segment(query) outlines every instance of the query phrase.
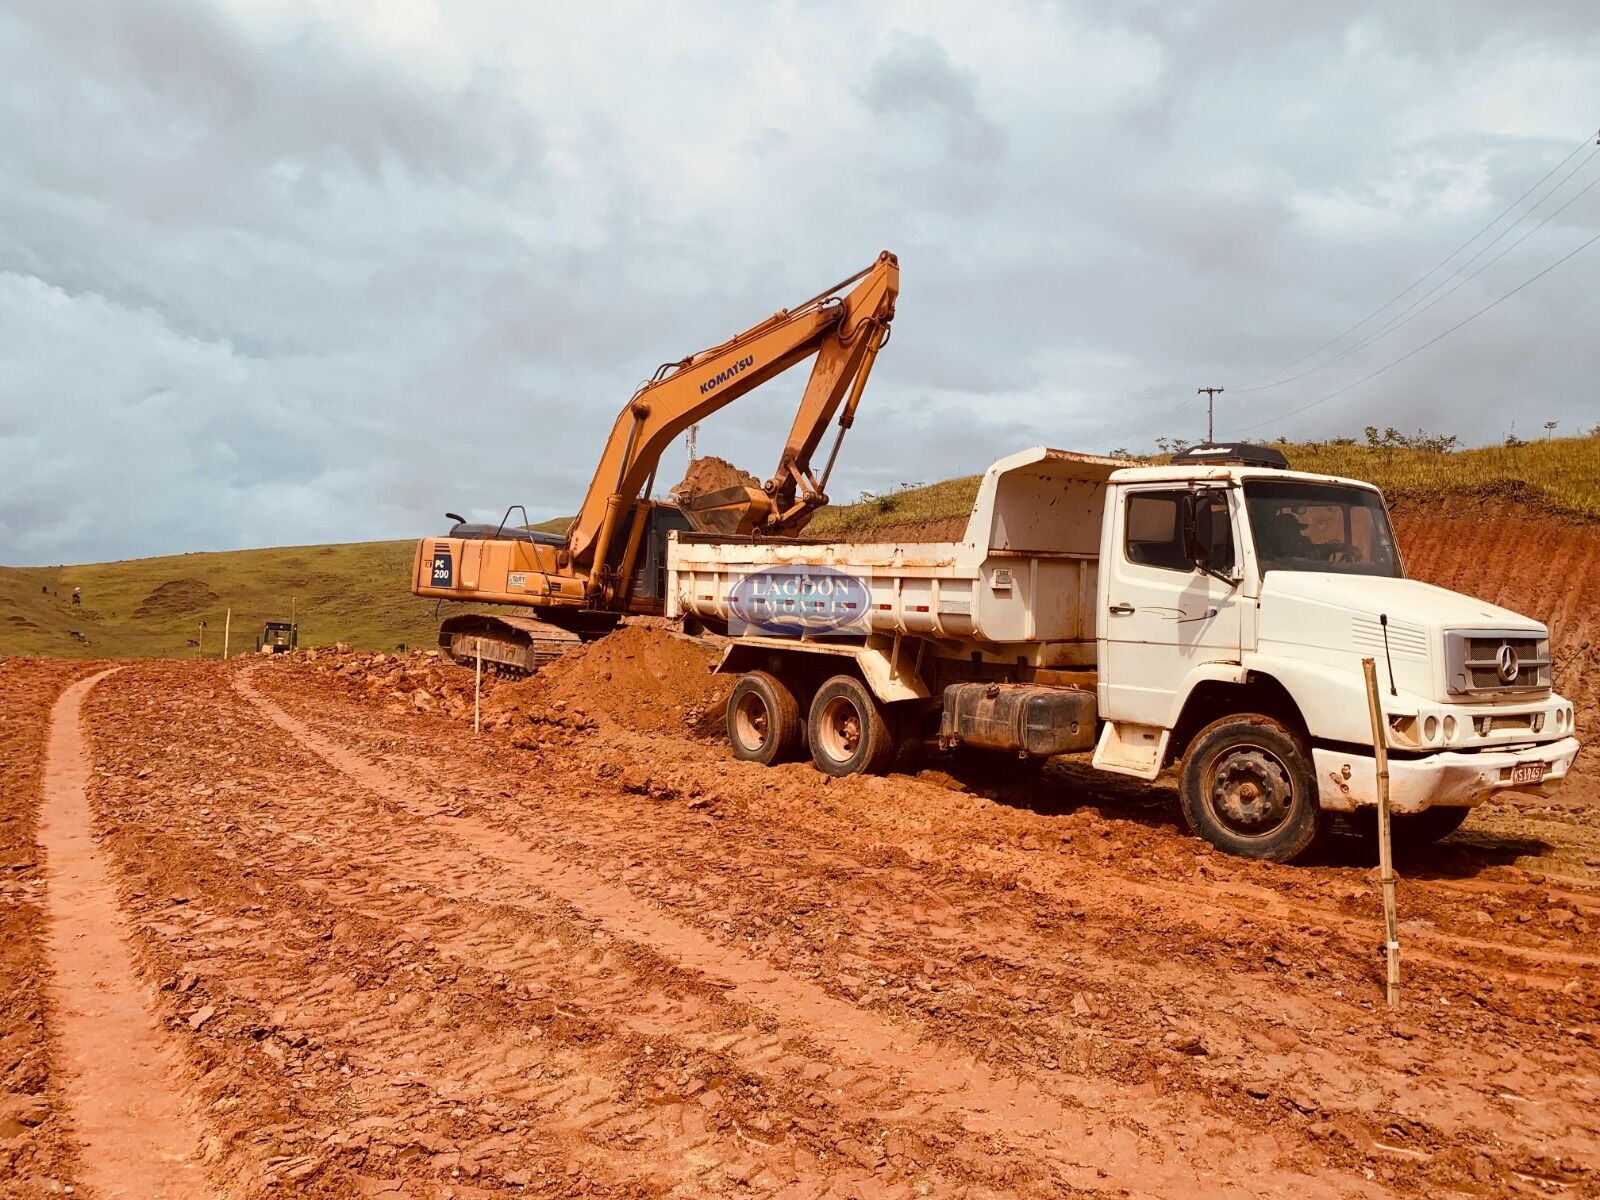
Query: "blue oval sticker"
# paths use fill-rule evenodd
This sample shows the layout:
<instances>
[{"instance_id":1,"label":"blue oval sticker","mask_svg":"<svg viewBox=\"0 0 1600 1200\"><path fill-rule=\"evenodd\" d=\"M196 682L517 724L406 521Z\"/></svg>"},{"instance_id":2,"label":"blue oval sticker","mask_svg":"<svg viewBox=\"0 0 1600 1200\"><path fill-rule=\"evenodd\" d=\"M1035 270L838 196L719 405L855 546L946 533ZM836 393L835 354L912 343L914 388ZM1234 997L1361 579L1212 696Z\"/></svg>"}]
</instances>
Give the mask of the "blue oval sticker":
<instances>
[{"instance_id":1,"label":"blue oval sticker","mask_svg":"<svg viewBox=\"0 0 1600 1200\"><path fill-rule=\"evenodd\" d=\"M754 632L787 637L858 634L868 632L867 617L870 595L867 586L855 576L834 568L812 565L777 565L749 573L735 582L729 595L730 633Z\"/></svg>"}]
</instances>

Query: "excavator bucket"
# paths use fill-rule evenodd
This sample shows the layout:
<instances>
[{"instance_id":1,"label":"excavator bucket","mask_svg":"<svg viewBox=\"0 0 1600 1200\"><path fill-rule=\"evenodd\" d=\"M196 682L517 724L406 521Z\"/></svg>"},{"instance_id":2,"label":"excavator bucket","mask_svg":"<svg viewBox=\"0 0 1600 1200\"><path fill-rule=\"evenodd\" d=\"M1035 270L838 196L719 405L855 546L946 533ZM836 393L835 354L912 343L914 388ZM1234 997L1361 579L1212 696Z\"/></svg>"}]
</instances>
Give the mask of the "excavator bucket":
<instances>
[{"instance_id":1,"label":"excavator bucket","mask_svg":"<svg viewBox=\"0 0 1600 1200\"><path fill-rule=\"evenodd\" d=\"M752 535L761 527L772 507L771 499L759 487L740 485L693 496L682 497L680 507L697 532L744 536Z\"/></svg>"}]
</instances>

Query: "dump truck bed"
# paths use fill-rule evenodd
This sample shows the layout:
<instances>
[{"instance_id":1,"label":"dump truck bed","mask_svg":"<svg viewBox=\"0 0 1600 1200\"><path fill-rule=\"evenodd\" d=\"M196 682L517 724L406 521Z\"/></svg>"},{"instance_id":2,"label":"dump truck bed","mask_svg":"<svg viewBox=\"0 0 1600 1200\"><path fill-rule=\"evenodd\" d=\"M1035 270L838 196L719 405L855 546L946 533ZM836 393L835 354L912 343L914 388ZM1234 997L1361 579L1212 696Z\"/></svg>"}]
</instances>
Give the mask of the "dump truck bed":
<instances>
[{"instance_id":1,"label":"dump truck bed","mask_svg":"<svg viewBox=\"0 0 1600 1200\"><path fill-rule=\"evenodd\" d=\"M960 543L741 543L680 533L668 556L668 616L689 615L736 625L749 622L750 608L740 604L741 583L765 572L769 579L783 580L814 569L810 586L795 584L796 604L826 605L859 633L909 634L1004 643L1043 641L1085 643L1092 658L1096 557L1092 555L1001 553L988 555L979 563L963 561Z\"/></svg>"},{"instance_id":2,"label":"dump truck bed","mask_svg":"<svg viewBox=\"0 0 1600 1200\"><path fill-rule=\"evenodd\" d=\"M1093 666L1099 541L1106 480L1121 462L1038 447L999 461L986 473L962 540L938 543L893 542L867 543L748 539L677 533L668 548L668 616L693 616L738 626L750 624L749 593L764 586L775 602L781 600L785 583L796 605L825 604L834 617L854 616L851 628L822 631L924 636L989 645L1051 644L1051 653L1028 657L1060 666ZM756 622L749 633L769 633Z\"/></svg>"}]
</instances>

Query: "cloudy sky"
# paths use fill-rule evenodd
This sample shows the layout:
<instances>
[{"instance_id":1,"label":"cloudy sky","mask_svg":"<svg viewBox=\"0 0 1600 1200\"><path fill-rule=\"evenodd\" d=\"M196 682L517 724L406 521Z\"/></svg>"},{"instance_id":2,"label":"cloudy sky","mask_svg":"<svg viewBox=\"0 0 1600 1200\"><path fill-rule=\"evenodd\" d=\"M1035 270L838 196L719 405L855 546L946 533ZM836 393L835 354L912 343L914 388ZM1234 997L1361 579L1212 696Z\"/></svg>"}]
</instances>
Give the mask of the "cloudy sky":
<instances>
[{"instance_id":1,"label":"cloudy sky","mask_svg":"<svg viewBox=\"0 0 1600 1200\"><path fill-rule=\"evenodd\" d=\"M538 518L574 511L613 416L655 365L711 344L894 250L903 264L897 322L835 476L834 496L979 470L996 455L1039 441L1074 449L1149 448L1157 436L1203 433L1197 385L1221 384L1218 435L1334 436L1373 422L1489 440L1600 421L1600 247L1578 254L1459 331L1351 388L1600 234L1600 156L1600 31L1591 0L1568 3L1021 3L537 4L519 0L4 0L0 29L0 563L57 563L205 549L421 535L441 529L446 508L493 520L514 501ZM803 367L702 426L700 448L769 475L803 379ZM1556 168L1545 182L1440 272L1425 273ZM1424 281L1345 340L1311 353L1420 279Z\"/></svg>"}]
</instances>

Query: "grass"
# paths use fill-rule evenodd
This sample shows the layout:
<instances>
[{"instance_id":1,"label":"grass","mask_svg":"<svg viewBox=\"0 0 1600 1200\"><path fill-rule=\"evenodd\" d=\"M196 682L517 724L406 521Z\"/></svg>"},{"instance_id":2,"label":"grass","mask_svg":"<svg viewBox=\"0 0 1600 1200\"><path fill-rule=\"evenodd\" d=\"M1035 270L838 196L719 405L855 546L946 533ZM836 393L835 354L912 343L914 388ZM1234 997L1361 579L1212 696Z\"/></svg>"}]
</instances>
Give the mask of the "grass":
<instances>
[{"instance_id":1,"label":"grass","mask_svg":"<svg viewBox=\"0 0 1600 1200\"><path fill-rule=\"evenodd\" d=\"M1527 498L1559 512L1600 521L1600 436L1540 440L1516 446L1494 446L1443 453L1403 447L1371 447L1359 444L1281 445L1294 469L1349 477L1374 482L1392 499L1420 499L1434 496L1515 488ZM894 526L965 518L969 513L982 476L974 475L878 496L851 505L831 506L820 511L806 531L807 537L860 536ZM1165 458L1130 460L1130 464L1159 461Z\"/></svg>"},{"instance_id":2,"label":"grass","mask_svg":"<svg viewBox=\"0 0 1600 1200\"><path fill-rule=\"evenodd\" d=\"M199 622L205 620L204 645L207 655L221 651L227 609L232 608L230 651L253 650L264 621L298 619L302 646L344 641L360 648L393 650L398 644L429 647L437 643L434 602L410 596L408 586L415 542L392 541L204 553L62 567L24 568L0 567L0 654L40 654L69 657L184 657L198 654ZM71 605L72 587L81 588L82 606Z\"/></svg>"},{"instance_id":3,"label":"grass","mask_svg":"<svg viewBox=\"0 0 1600 1200\"><path fill-rule=\"evenodd\" d=\"M830 505L820 510L803 532L806 538L826 538L845 535L854 536L890 526L964 518L970 513L982 476L971 475L931 484L884 493L851 505Z\"/></svg>"}]
</instances>

